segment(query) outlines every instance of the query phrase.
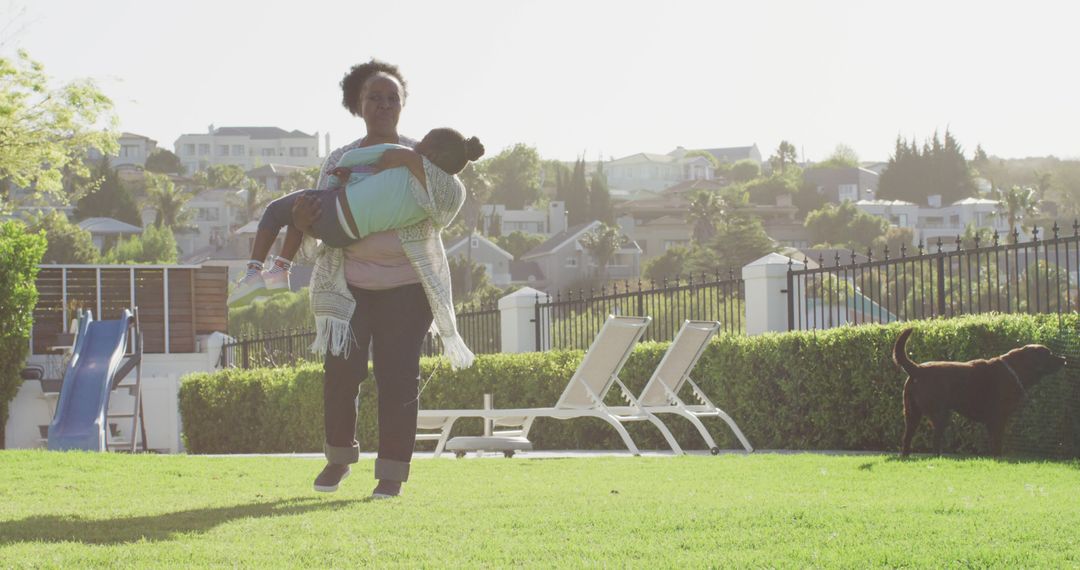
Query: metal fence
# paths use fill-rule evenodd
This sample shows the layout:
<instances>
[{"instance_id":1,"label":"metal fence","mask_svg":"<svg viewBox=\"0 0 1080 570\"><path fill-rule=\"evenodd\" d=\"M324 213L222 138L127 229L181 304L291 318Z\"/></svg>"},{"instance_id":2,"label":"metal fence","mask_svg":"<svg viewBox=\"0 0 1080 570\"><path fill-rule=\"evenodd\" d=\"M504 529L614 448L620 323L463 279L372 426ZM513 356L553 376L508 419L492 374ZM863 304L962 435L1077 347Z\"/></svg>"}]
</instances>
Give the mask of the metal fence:
<instances>
[{"instance_id":1,"label":"metal fence","mask_svg":"<svg viewBox=\"0 0 1080 570\"><path fill-rule=\"evenodd\" d=\"M716 320L723 324L722 330L731 333L745 333L745 288L742 280L731 270L725 278L718 273L681 277L644 287L641 282L616 284L612 287L598 290L559 292L546 298L537 297L534 319L537 351L556 349L587 349L608 315L628 315L651 316L653 320L643 336L643 340L671 341L685 320Z\"/></svg>"},{"instance_id":2,"label":"metal fence","mask_svg":"<svg viewBox=\"0 0 1080 570\"><path fill-rule=\"evenodd\" d=\"M292 329L243 335L223 345L218 367L251 368L285 366L304 361L318 362L323 360L323 353L314 353L309 349L316 336L314 329ZM463 306L457 314L457 323L459 332L470 348L477 354L501 352L501 318L496 304L478 305ZM423 342L421 350L424 356L434 356L442 353L442 346L437 337L428 332Z\"/></svg>"},{"instance_id":3,"label":"metal fence","mask_svg":"<svg viewBox=\"0 0 1080 570\"><path fill-rule=\"evenodd\" d=\"M878 261L869 250L864 261L857 261L854 251L846 261L838 252L831 261L819 256L816 267L803 269L795 269L790 261L787 281L789 330L823 329L846 324L879 323L990 312L1011 313L1059 313L1077 310L1080 260L1080 222L1073 222L1071 235L1063 235L1056 222L1048 239L1039 239L1038 229L1034 229L1030 241L1020 243L1018 234L1014 232L1010 243L1002 243L995 232L989 244L977 236L966 247L960 238L948 244L939 239L931 249L918 244L914 256L903 246L899 256L891 258L887 247Z\"/></svg>"}]
</instances>

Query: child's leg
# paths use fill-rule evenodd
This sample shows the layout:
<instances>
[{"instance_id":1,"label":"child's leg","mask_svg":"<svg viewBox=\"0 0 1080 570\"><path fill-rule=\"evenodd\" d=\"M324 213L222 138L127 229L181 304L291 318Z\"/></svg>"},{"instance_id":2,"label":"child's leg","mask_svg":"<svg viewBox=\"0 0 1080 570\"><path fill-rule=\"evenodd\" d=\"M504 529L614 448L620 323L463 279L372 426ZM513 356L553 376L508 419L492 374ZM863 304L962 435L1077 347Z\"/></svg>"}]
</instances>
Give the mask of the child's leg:
<instances>
[{"instance_id":1,"label":"child's leg","mask_svg":"<svg viewBox=\"0 0 1080 570\"><path fill-rule=\"evenodd\" d=\"M292 209L295 202L301 195L310 190L303 190L288 194L271 202L266 208L259 223L252 249L252 259L260 261L265 260L282 227L289 226L290 232L294 231L292 227ZM285 243L288 244L288 236Z\"/></svg>"}]
</instances>

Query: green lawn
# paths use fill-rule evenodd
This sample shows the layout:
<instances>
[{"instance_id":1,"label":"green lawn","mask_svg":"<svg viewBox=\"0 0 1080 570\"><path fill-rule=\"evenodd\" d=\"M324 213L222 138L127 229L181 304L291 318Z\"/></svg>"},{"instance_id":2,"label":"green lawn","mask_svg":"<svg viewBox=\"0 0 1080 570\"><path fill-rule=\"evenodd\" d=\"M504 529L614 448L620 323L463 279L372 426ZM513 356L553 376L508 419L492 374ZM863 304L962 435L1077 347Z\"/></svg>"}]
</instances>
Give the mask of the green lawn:
<instances>
[{"instance_id":1,"label":"green lawn","mask_svg":"<svg viewBox=\"0 0 1080 570\"><path fill-rule=\"evenodd\" d=\"M287 457L233 458L0 451L0 567L190 567L213 566L278 567L467 567L480 566L739 567L876 566L1080 567L1080 463L1016 462L932 458L901 461L888 456L752 455L629 458L417 460L402 498L370 502L372 461L361 462L337 494L323 495L309 490L321 462Z\"/></svg>"}]
</instances>

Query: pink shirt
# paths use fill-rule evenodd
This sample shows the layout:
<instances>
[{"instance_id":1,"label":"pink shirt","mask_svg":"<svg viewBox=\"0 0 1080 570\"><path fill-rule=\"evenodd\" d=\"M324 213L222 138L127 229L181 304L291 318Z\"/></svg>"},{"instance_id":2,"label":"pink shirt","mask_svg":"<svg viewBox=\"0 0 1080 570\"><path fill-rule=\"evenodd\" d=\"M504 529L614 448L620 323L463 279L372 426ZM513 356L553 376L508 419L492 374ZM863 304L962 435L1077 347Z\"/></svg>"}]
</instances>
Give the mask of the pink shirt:
<instances>
[{"instance_id":1,"label":"pink shirt","mask_svg":"<svg viewBox=\"0 0 1080 570\"><path fill-rule=\"evenodd\" d=\"M395 229L371 234L343 250L345 259L344 270L347 283L351 286L362 289L375 290L387 289L410 284L420 283L420 279L405 253Z\"/></svg>"},{"instance_id":2,"label":"pink shirt","mask_svg":"<svg viewBox=\"0 0 1080 570\"><path fill-rule=\"evenodd\" d=\"M370 234L358 242L343 249L344 257L344 270L347 283L351 286L362 289L375 290L389 289L405 285L420 283L420 279L405 253L395 230ZM317 188L326 188L329 182L328 174L336 165L345 151L358 147L363 138L333 151L325 162ZM417 143L406 137L400 137L400 144L413 148Z\"/></svg>"}]
</instances>

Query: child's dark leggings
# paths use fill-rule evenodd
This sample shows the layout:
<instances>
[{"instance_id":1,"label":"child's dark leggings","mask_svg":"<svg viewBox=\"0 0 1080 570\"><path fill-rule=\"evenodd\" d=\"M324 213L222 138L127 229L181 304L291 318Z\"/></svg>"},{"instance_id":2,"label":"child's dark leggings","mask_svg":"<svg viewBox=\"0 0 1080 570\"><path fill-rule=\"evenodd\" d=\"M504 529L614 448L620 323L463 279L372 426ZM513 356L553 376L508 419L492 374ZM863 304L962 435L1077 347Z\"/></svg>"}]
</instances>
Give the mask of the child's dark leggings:
<instances>
[{"instance_id":1,"label":"child's dark leggings","mask_svg":"<svg viewBox=\"0 0 1080 570\"><path fill-rule=\"evenodd\" d=\"M322 212L319 218L312 224L310 234L332 247L345 247L357 241L346 234L339 221L337 213L337 205L338 195L336 190L323 190L308 189L295 191L273 201L267 206L258 226L259 231L269 231L276 235L282 228L293 224L292 208L295 202L301 195L313 196L320 205Z\"/></svg>"}]
</instances>

